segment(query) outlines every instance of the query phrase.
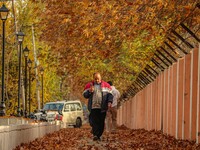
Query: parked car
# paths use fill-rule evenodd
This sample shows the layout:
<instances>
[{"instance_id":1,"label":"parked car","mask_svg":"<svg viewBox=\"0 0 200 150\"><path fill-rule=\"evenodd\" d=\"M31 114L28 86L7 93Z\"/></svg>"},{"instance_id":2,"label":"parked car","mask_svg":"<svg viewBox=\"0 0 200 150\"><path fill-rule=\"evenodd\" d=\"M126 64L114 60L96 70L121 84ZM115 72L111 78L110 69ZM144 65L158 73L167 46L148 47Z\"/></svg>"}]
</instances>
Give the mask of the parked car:
<instances>
[{"instance_id":1,"label":"parked car","mask_svg":"<svg viewBox=\"0 0 200 150\"><path fill-rule=\"evenodd\" d=\"M81 127L82 125L82 123L84 119L83 107L81 101L79 100L76 100L72 101L67 101L64 103L64 107L63 108L58 110L59 114L58 116L57 114L58 119L60 114L62 117L62 122L66 125L71 125L75 127Z\"/></svg>"},{"instance_id":2,"label":"parked car","mask_svg":"<svg viewBox=\"0 0 200 150\"><path fill-rule=\"evenodd\" d=\"M87 124L89 121L89 113L88 108L86 104L82 103L83 111L84 116L84 120Z\"/></svg>"},{"instance_id":3,"label":"parked car","mask_svg":"<svg viewBox=\"0 0 200 150\"><path fill-rule=\"evenodd\" d=\"M40 113L42 113L40 116L40 120L50 122L50 121L54 121L58 113L58 110L63 108L65 101L59 101L55 102L50 102L45 104L43 109L42 109Z\"/></svg>"},{"instance_id":4,"label":"parked car","mask_svg":"<svg viewBox=\"0 0 200 150\"><path fill-rule=\"evenodd\" d=\"M42 110L38 110L40 111L33 114L33 118L36 120L40 120L41 118L42 113L43 114Z\"/></svg>"},{"instance_id":5,"label":"parked car","mask_svg":"<svg viewBox=\"0 0 200 150\"><path fill-rule=\"evenodd\" d=\"M71 125L75 127L81 127L84 119L83 107L81 101L79 100L70 100L68 101L64 101L50 102L45 104L43 109L39 112L34 114L35 115L37 119L44 121L48 121L48 122L56 120L60 120L64 125L65 126Z\"/></svg>"}]
</instances>

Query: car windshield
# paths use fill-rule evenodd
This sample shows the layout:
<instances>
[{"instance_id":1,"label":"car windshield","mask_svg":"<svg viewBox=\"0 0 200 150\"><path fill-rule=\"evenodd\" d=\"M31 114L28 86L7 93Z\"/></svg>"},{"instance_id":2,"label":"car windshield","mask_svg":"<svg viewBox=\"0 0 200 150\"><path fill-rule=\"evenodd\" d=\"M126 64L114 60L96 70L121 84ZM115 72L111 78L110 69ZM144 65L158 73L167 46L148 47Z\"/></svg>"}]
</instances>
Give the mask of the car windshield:
<instances>
[{"instance_id":1,"label":"car windshield","mask_svg":"<svg viewBox=\"0 0 200 150\"><path fill-rule=\"evenodd\" d=\"M50 111L49 110L55 111L64 109L63 108L64 104L60 103L53 103L49 104L45 104L44 106L44 110Z\"/></svg>"}]
</instances>

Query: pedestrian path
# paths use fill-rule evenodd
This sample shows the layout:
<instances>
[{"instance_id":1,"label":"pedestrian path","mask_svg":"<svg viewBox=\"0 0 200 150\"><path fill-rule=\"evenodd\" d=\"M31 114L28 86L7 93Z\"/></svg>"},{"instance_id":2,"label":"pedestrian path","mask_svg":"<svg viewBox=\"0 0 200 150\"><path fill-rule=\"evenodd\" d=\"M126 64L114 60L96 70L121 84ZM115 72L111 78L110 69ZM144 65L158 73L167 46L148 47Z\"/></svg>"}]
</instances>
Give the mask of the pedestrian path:
<instances>
[{"instance_id":1,"label":"pedestrian path","mask_svg":"<svg viewBox=\"0 0 200 150\"><path fill-rule=\"evenodd\" d=\"M42 150L135 150L133 149L141 150L145 149L149 150L162 149L190 149L194 150L196 149L200 149L200 145L196 145L194 141L188 141L178 140L171 136L165 135L160 131L147 131L143 129L139 129L135 130L133 129L129 129L124 126L118 127L117 133L104 133L102 137L101 141L93 141L92 136L90 132L91 128L88 124L80 128L70 128L62 129L53 133L48 134L45 136L28 143L23 143L14 150L29 150L27 149Z\"/></svg>"}]
</instances>

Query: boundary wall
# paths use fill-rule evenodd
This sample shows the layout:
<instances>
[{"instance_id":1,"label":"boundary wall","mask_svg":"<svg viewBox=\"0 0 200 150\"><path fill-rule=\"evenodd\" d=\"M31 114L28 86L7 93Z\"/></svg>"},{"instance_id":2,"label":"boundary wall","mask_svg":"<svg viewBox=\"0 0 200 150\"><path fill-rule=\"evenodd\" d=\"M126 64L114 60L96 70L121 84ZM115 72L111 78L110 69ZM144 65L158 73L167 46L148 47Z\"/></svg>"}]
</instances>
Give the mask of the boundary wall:
<instances>
[{"instance_id":1,"label":"boundary wall","mask_svg":"<svg viewBox=\"0 0 200 150\"><path fill-rule=\"evenodd\" d=\"M1 126L0 127L0 150L11 150L15 148L22 143L26 143L32 141L37 138L43 137L46 134L51 133L60 129L60 124L56 124L55 122L42 122L40 123L33 123L17 125Z\"/></svg>"},{"instance_id":2,"label":"boundary wall","mask_svg":"<svg viewBox=\"0 0 200 150\"><path fill-rule=\"evenodd\" d=\"M124 125L132 129L136 129L143 128L147 130L161 130L165 133L173 136L178 139L182 139L195 140L198 144L200 141L200 44L199 47L194 49L167 69L159 74L153 82L148 85L141 91L127 101L122 104L118 109L118 113L117 120L118 125Z\"/></svg>"}]
</instances>

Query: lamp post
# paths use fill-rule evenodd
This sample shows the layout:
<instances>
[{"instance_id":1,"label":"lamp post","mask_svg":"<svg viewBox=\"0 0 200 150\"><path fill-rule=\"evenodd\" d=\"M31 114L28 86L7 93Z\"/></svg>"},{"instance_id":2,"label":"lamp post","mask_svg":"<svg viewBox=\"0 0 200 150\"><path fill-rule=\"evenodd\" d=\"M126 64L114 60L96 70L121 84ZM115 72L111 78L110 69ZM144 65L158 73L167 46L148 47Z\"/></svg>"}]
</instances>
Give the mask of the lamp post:
<instances>
[{"instance_id":1,"label":"lamp post","mask_svg":"<svg viewBox=\"0 0 200 150\"><path fill-rule=\"evenodd\" d=\"M6 8L4 4L3 4L1 8L0 9L0 16L3 23L2 36L2 90L1 95L2 93L2 99L0 105L0 116L5 116L5 102L4 87L4 72L5 66L4 62L5 56L5 22L7 19L8 14L9 10Z\"/></svg>"},{"instance_id":2,"label":"lamp post","mask_svg":"<svg viewBox=\"0 0 200 150\"><path fill-rule=\"evenodd\" d=\"M28 50L27 45L23 51L25 59L25 117L27 117L27 90L28 92L27 87L27 60L29 52L29 48Z\"/></svg>"},{"instance_id":3,"label":"lamp post","mask_svg":"<svg viewBox=\"0 0 200 150\"><path fill-rule=\"evenodd\" d=\"M28 62L29 74L29 116L31 112L31 72L32 62L29 58Z\"/></svg>"},{"instance_id":4,"label":"lamp post","mask_svg":"<svg viewBox=\"0 0 200 150\"><path fill-rule=\"evenodd\" d=\"M17 39L19 43L19 59L18 63L19 61L18 67L19 65L18 76L18 100L17 115L20 116L21 116L20 105L20 101L21 87L21 58L22 48L22 44L25 34L23 32L19 31L16 35L17 35Z\"/></svg>"},{"instance_id":5,"label":"lamp post","mask_svg":"<svg viewBox=\"0 0 200 150\"><path fill-rule=\"evenodd\" d=\"M43 81L44 69L42 68L41 67L40 72L42 76L42 107L43 109L44 101L44 92Z\"/></svg>"}]
</instances>

